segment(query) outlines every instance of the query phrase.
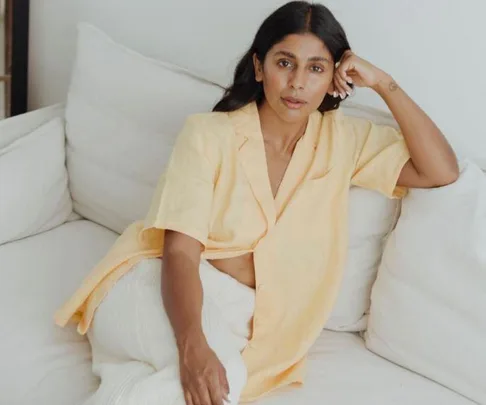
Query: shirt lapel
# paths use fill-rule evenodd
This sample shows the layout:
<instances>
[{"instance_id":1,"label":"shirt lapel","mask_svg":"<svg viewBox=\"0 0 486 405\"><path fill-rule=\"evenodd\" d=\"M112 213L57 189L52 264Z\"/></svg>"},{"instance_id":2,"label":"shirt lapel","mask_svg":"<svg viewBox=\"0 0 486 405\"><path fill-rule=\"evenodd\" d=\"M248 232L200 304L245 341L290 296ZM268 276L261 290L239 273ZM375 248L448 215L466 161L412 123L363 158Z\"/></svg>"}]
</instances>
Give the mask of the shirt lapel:
<instances>
[{"instance_id":1,"label":"shirt lapel","mask_svg":"<svg viewBox=\"0 0 486 405\"><path fill-rule=\"evenodd\" d=\"M312 165L316 149L322 115L318 110L310 115L304 135L299 139L277 193L274 204L276 208L277 218L281 215L285 208L299 186L304 180Z\"/></svg>"},{"instance_id":2,"label":"shirt lapel","mask_svg":"<svg viewBox=\"0 0 486 405\"><path fill-rule=\"evenodd\" d=\"M264 145L260 125L257 106L254 101L244 107L231 113L230 116L235 130L235 134L237 138L238 156L252 190L255 198L258 202L267 220L269 228L275 225L276 219L276 211L270 183Z\"/></svg>"},{"instance_id":3,"label":"shirt lapel","mask_svg":"<svg viewBox=\"0 0 486 405\"><path fill-rule=\"evenodd\" d=\"M322 113L316 111L311 114L304 134L297 144L275 198L273 198L268 172L265 150L256 103L253 102L230 114L237 138L238 156L254 194L267 220L269 227L273 226L291 199L298 187L303 181L312 165L317 148L322 118Z\"/></svg>"}]
</instances>

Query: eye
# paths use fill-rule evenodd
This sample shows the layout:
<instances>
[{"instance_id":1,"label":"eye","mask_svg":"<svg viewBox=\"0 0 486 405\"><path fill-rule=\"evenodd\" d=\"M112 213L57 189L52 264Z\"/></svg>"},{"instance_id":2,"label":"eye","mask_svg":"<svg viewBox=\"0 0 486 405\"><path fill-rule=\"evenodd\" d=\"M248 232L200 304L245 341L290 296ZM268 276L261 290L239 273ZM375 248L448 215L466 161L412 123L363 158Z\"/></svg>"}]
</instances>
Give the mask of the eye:
<instances>
[{"instance_id":1,"label":"eye","mask_svg":"<svg viewBox=\"0 0 486 405\"><path fill-rule=\"evenodd\" d=\"M290 66L291 66L291 62L289 60L283 59L279 61L278 60L278 65L282 67L286 68Z\"/></svg>"},{"instance_id":2,"label":"eye","mask_svg":"<svg viewBox=\"0 0 486 405\"><path fill-rule=\"evenodd\" d=\"M317 65L315 65L311 67L311 70L316 73L320 73L324 72L324 69L321 67Z\"/></svg>"}]
</instances>

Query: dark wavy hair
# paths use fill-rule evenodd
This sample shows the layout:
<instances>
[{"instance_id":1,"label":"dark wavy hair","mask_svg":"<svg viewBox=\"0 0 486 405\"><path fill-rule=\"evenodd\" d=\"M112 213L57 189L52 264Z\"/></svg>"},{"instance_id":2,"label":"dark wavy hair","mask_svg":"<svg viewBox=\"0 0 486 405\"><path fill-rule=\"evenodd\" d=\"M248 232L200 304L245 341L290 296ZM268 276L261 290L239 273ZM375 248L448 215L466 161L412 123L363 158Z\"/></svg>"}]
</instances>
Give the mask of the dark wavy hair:
<instances>
[{"instance_id":1,"label":"dark wavy hair","mask_svg":"<svg viewBox=\"0 0 486 405\"><path fill-rule=\"evenodd\" d=\"M227 112L234 111L254 101L260 104L264 99L263 83L256 82L253 59L255 53L259 61L263 64L268 51L287 36L291 34L298 34L311 33L321 39L331 54L335 62L339 61L346 50L351 49L344 30L329 9L320 4L312 4L306 1L292 1L279 8L264 21L258 31L250 48L238 63L234 73L234 77L232 85L226 89L222 99L214 106L213 111ZM339 107L342 98L327 94L318 109L322 112L333 110Z\"/></svg>"}]
</instances>

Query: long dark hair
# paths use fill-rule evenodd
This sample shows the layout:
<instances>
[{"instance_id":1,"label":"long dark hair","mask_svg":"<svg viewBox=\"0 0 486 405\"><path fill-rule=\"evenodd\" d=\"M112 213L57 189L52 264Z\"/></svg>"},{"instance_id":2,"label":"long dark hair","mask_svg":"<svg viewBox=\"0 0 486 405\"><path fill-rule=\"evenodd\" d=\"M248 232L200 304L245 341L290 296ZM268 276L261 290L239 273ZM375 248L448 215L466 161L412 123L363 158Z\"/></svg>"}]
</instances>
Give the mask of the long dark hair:
<instances>
[{"instance_id":1,"label":"long dark hair","mask_svg":"<svg viewBox=\"0 0 486 405\"><path fill-rule=\"evenodd\" d=\"M306 1L292 1L279 8L266 19L259 29L250 48L238 63L234 75L233 83L225 92L222 98L214 107L213 111L227 112L234 111L254 101L260 104L264 98L263 84L256 81L253 60L254 53L262 64L266 55L273 46L283 40L287 35L296 34L311 33L321 39L331 54L335 62L339 61L346 50L351 49L344 30L329 9L320 4L312 4ZM321 112L329 111L338 108L341 101L341 97L335 97L327 94L319 108Z\"/></svg>"}]
</instances>

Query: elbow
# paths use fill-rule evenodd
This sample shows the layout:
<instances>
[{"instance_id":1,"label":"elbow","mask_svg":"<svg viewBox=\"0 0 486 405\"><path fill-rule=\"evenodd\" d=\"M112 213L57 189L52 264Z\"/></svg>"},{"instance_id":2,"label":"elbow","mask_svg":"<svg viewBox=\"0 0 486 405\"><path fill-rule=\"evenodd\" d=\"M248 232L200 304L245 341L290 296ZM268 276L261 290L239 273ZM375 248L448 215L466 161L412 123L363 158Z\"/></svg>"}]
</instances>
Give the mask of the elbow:
<instances>
[{"instance_id":1,"label":"elbow","mask_svg":"<svg viewBox=\"0 0 486 405\"><path fill-rule=\"evenodd\" d=\"M423 186L427 188L443 187L454 183L459 179L460 173L459 165L456 159L450 160L452 161L437 167L432 173L421 173L417 171L422 178Z\"/></svg>"},{"instance_id":2,"label":"elbow","mask_svg":"<svg viewBox=\"0 0 486 405\"><path fill-rule=\"evenodd\" d=\"M438 186L446 186L455 183L459 177L459 174L455 175L450 175L444 178L440 185Z\"/></svg>"},{"instance_id":3,"label":"elbow","mask_svg":"<svg viewBox=\"0 0 486 405\"><path fill-rule=\"evenodd\" d=\"M460 171L458 165L456 165L455 169L453 171L450 176L450 182L449 184L456 182L459 178L460 175Z\"/></svg>"},{"instance_id":4,"label":"elbow","mask_svg":"<svg viewBox=\"0 0 486 405\"><path fill-rule=\"evenodd\" d=\"M451 167L446 170L444 170L441 176L437 179L436 184L437 187L446 186L455 183L458 179L460 175L460 172L459 167L457 161L453 165L452 163Z\"/></svg>"},{"instance_id":5,"label":"elbow","mask_svg":"<svg viewBox=\"0 0 486 405\"><path fill-rule=\"evenodd\" d=\"M447 184L451 184L457 181L460 175L460 173L459 164L457 159L454 155L454 158L450 165L450 167L448 171L447 170L447 174L446 178Z\"/></svg>"}]
</instances>

